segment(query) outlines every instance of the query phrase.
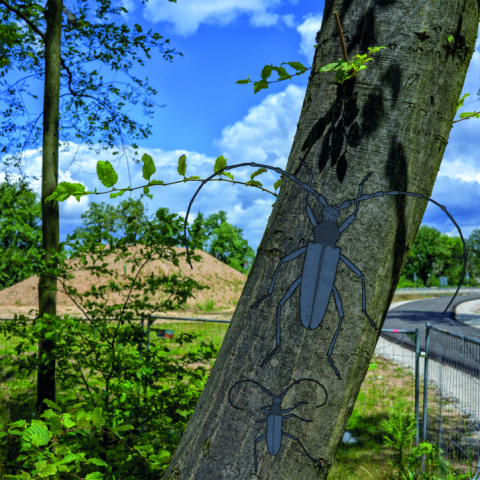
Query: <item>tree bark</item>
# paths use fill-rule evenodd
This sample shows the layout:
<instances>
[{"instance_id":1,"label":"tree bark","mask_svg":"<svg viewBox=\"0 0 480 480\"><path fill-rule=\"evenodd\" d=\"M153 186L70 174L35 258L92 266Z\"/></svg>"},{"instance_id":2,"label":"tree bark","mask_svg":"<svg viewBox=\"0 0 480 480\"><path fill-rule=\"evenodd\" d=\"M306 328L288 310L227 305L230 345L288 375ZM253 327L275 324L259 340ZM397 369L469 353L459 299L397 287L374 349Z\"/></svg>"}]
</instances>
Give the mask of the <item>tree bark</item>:
<instances>
[{"instance_id":1,"label":"tree bark","mask_svg":"<svg viewBox=\"0 0 480 480\"><path fill-rule=\"evenodd\" d=\"M421 222L428 200L403 195L376 197L359 203L358 215L337 242L342 254L362 272L365 284L366 310L378 328L373 329L362 309L362 279L340 260L334 281L343 305L344 319L331 357L342 378L335 376L326 356L340 320L333 293L318 292L331 297L322 322L316 330L307 330L301 324L299 311L300 285L281 309L281 347L262 369L258 366L275 347L278 306L291 286L302 274L304 254L281 265L272 294L255 309L249 307L267 293L281 258L315 240L306 207L306 190L285 177L244 289L210 377L175 454L163 478L167 480L253 479L300 479L327 478L352 411L407 256ZM308 174L301 164L303 159L313 172L312 188L323 195L331 206L357 197L359 184L370 171L374 173L364 184L363 193L398 191L418 193L430 197L442 159L477 36L479 17L479 0L444 0L420 4L416 1L386 2L326 0L321 30L317 34L318 45L293 146L285 170L308 184ZM287 410L300 401L308 401L291 412L313 423L304 422L294 417L284 421L282 431L298 438L312 457L325 460L321 469L305 455L298 442L284 435L278 455L268 453L265 438L257 443L258 478L254 476L254 440L267 432L267 423L254 423L268 416L259 409L271 404L273 399L254 383L241 383L232 392L232 402L244 411L233 408L228 401L229 389L238 381L252 379L278 397L295 379L309 378L321 383L329 394L325 406L314 408L325 400L325 393L316 383L303 381L290 389L283 399L282 408ZM350 62L356 54L368 53L367 47L384 46L355 78L340 85L334 82L335 72L319 73L319 68L343 57L334 12L338 11ZM322 218L323 205L310 194L308 202L318 223ZM354 213L355 205L341 211L338 226ZM449 210L449 198L436 199ZM454 44L449 46L447 36L454 35Z\"/></svg>"},{"instance_id":2,"label":"tree bark","mask_svg":"<svg viewBox=\"0 0 480 480\"><path fill-rule=\"evenodd\" d=\"M46 12L45 71L43 135L42 168L42 229L43 237L42 248L46 253L43 257L46 264L51 257L49 251L53 248L58 252L59 240L59 204L52 201L45 203L45 199L54 192L58 184L59 111L60 77L60 54L62 10L62 0L48 0ZM55 402L55 362L49 362L39 367L37 374L37 419L49 407L43 402L44 398ZM57 294L57 278L41 275L39 279L39 315L40 319L45 313L56 316ZM53 340L43 338L39 341L38 352L39 358L44 354L48 357L56 346Z\"/></svg>"}]
</instances>

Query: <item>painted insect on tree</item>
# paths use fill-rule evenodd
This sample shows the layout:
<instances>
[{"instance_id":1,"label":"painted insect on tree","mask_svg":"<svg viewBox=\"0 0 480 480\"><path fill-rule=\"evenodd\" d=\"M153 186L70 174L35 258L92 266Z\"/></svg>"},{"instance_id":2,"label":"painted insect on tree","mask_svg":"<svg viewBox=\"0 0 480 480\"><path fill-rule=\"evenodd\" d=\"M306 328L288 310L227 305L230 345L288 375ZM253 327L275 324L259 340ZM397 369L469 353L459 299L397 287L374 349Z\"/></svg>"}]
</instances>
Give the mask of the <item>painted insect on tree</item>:
<instances>
[{"instance_id":1,"label":"painted insect on tree","mask_svg":"<svg viewBox=\"0 0 480 480\"><path fill-rule=\"evenodd\" d=\"M323 388L325 395L325 401L320 405L316 406L317 409L327 403L328 395L324 386L317 381L312 379L303 378L295 381L279 396L274 395L259 383L249 379L237 382L230 388L228 398L232 407L241 410L243 409L234 405L231 400L231 393L234 387L240 383L249 382L253 383L260 387L262 390L273 398L271 405L267 405L261 408L261 411L267 414L267 419L256 420L256 423L267 423L267 433L260 436L254 442L254 451L255 475L257 472L257 465L256 446L258 442L266 438L268 451L271 455L275 455L279 452L282 442L282 435L298 442L306 454L312 461L321 465L324 461L324 459L315 460L307 451L297 437L282 431L282 427L283 421L289 418L294 417L305 422L312 422L312 420L306 420L294 414L285 415L299 406L303 404L309 404L304 401L299 402L291 408L282 411L281 404L284 396L292 386L303 381L311 381L316 383Z\"/></svg>"},{"instance_id":2,"label":"painted insect on tree","mask_svg":"<svg viewBox=\"0 0 480 480\"><path fill-rule=\"evenodd\" d=\"M244 166L260 167L273 170L291 179L307 191L307 201L306 210L313 227L315 240L281 258L269 288L267 294L252 304L250 308L255 308L272 294L276 278L281 265L305 253L302 274L294 281L278 304L277 313L276 346L260 365L262 368L281 346L281 309L299 285L301 286L300 299L300 318L304 328L314 330L320 325L324 317L332 291L340 320L327 354L330 366L341 381L341 376L331 357L344 317L343 307L339 293L334 283L339 261L340 260L362 280L362 310L372 327L377 330L375 323L367 313L364 275L347 257L341 254L341 249L336 246L343 232L356 218L360 202L372 198L387 195L407 195L425 199L440 207L455 225L460 235L464 249L464 266L461 280L455 293L443 313L445 313L455 298L464 280L467 257L465 243L460 228L445 207L428 197L415 193L395 191L385 192L381 191L362 195L363 185L373 172L368 173L360 183L357 198L346 200L339 206L330 205L322 195L311 188L312 174L308 166L302 160L302 164L309 174L309 184L304 183L281 169L255 163L245 163L222 168L203 182L197 190L188 207L184 228L187 256L191 266L186 235L186 224L191 206L199 191L206 182L223 171ZM324 207L321 222L317 222L308 203L308 194L313 194ZM341 226L337 226L337 220L340 215L340 211L353 205L356 204L355 212L344 221Z\"/></svg>"}]
</instances>

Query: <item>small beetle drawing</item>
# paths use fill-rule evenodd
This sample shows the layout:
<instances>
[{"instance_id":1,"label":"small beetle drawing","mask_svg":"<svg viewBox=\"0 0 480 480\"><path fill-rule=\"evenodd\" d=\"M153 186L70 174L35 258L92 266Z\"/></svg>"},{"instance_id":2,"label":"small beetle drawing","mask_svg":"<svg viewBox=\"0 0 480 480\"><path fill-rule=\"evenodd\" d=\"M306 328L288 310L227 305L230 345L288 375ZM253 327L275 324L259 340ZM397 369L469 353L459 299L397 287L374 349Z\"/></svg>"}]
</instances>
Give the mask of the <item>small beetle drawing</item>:
<instances>
[{"instance_id":1,"label":"small beetle drawing","mask_svg":"<svg viewBox=\"0 0 480 480\"><path fill-rule=\"evenodd\" d=\"M266 438L268 451L271 455L275 455L279 452L282 442L282 434L298 442L306 454L312 461L321 465L325 460L323 459L315 460L306 450L298 438L294 436L282 431L282 426L283 420L294 417L305 422L312 422L312 420L306 420L294 414L284 415L295 409L300 405L309 403L304 401L297 403L294 407L284 410L281 409L282 400L285 395L292 386L303 381L311 381L316 383L322 387L325 393L325 401L320 405L316 406L316 408L323 406L327 402L328 396L326 389L318 381L311 379L304 378L295 381L279 396L274 395L265 388L259 383L250 379L237 382L230 388L229 395L229 403L235 408L241 410L245 410L235 406L231 400L231 393L234 387L238 384L246 382L250 382L259 386L262 390L273 398L271 405L266 405L260 409L268 415L267 419L256 420L256 423L267 423L267 433L257 438L254 442L254 451L255 475L257 472L257 465L256 446L258 442Z\"/></svg>"},{"instance_id":2,"label":"small beetle drawing","mask_svg":"<svg viewBox=\"0 0 480 480\"><path fill-rule=\"evenodd\" d=\"M184 228L187 256L191 266L186 235L186 223L191 206L199 191L206 182L223 171L243 166L251 166L274 170L297 183L307 191L307 214L313 226L315 240L281 258L277 267L267 294L252 304L250 308L255 308L272 294L277 275L282 264L294 259L303 253L306 253L302 269L302 274L294 281L278 304L277 311L276 346L260 365L262 368L281 346L281 309L300 284L300 318L304 328L314 330L320 325L324 317L328 303L333 292L337 310L340 320L327 354L330 366L341 381L341 376L331 357L344 317L342 302L334 282L338 266L340 260L362 280L362 310L372 327L377 330L375 323L367 313L364 275L347 257L341 254L341 248L336 246L341 237L341 233L353 222L357 215L360 202L372 198L387 195L407 195L425 199L440 207L448 216L459 232L464 248L464 265L462 277L455 293L443 313L443 316L456 296L464 280L467 257L465 244L461 230L446 208L428 197L415 193L395 191L385 192L381 191L362 195L363 185L373 172L368 173L360 183L357 198L346 200L339 206L330 205L322 195L311 188L313 174L303 160L302 164L309 174L309 184L304 183L281 169L255 163L238 164L218 170L215 174L203 181L191 201L187 211ZM323 205L322 222L317 222L308 203L308 194L314 195ZM353 205L356 204L355 212L344 221L341 226L337 226L337 220L340 215L340 211ZM258 174L258 171L251 176Z\"/></svg>"}]
</instances>

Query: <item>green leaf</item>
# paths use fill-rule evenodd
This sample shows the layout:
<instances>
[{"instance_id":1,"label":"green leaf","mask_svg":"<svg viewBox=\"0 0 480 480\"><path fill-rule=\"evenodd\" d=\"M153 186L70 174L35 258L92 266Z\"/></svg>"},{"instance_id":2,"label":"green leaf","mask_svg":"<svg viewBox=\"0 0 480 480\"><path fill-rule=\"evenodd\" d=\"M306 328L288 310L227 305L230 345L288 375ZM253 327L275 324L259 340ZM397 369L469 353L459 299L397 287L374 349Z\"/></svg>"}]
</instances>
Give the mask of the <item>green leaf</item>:
<instances>
[{"instance_id":1,"label":"green leaf","mask_svg":"<svg viewBox=\"0 0 480 480\"><path fill-rule=\"evenodd\" d=\"M464 118L468 116L470 116L474 117L479 118L479 114L477 113L474 115L475 112L465 112L461 114L460 113L460 118Z\"/></svg>"},{"instance_id":2,"label":"green leaf","mask_svg":"<svg viewBox=\"0 0 480 480\"><path fill-rule=\"evenodd\" d=\"M280 80L284 80L291 79L291 77L286 71L284 67L272 67L272 69L276 71L278 74L280 78Z\"/></svg>"},{"instance_id":3,"label":"green leaf","mask_svg":"<svg viewBox=\"0 0 480 480\"><path fill-rule=\"evenodd\" d=\"M22 432L22 437L27 441L33 443L38 449L38 447L47 445L49 442L51 437L48 428L44 425L32 425Z\"/></svg>"},{"instance_id":4,"label":"green leaf","mask_svg":"<svg viewBox=\"0 0 480 480\"><path fill-rule=\"evenodd\" d=\"M307 69L304 65L299 62L284 62L280 65L286 64L290 65L289 66L302 73L304 73L308 70Z\"/></svg>"},{"instance_id":5,"label":"green leaf","mask_svg":"<svg viewBox=\"0 0 480 480\"><path fill-rule=\"evenodd\" d=\"M251 180L247 182L246 181L245 185L253 186L255 185L261 187L262 187L262 184L260 182L253 180Z\"/></svg>"},{"instance_id":6,"label":"green leaf","mask_svg":"<svg viewBox=\"0 0 480 480\"><path fill-rule=\"evenodd\" d=\"M460 99L458 102L457 106L456 111L463 106L464 99L469 96L471 95L468 93L466 94L462 97Z\"/></svg>"},{"instance_id":7,"label":"green leaf","mask_svg":"<svg viewBox=\"0 0 480 480\"><path fill-rule=\"evenodd\" d=\"M239 84L247 84L251 82L249 79L247 80L239 80L236 82L234 83Z\"/></svg>"},{"instance_id":8,"label":"green leaf","mask_svg":"<svg viewBox=\"0 0 480 480\"><path fill-rule=\"evenodd\" d=\"M258 93L260 90L264 89L268 89L268 83L266 80L262 80L258 82L255 82L254 85L254 94Z\"/></svg>"},{"instance_id":9,"label":"green leaf","mask_svg":"<svg viewBox=\"0 0 480 480\"><path fill-rule=\"evenodd\" d=\"M449 36L448 37L448 41L450 44L453 40L455 38L451 35Z\"/></svg>"},{"instance_id":10,"label":"green leaf","mask_svg":"<svg viewBox=\"0 0 480 480\"><path fill-rule=\"evenodd\" d=\"M267 80L271 75L272 71L275 67L274 67L271 65L267 65L262 69L261 76L263 80Z\"/></svg>"},{"instance_id":11,"label":"green leaf","mask_svg":"<svg viewBox=\"0 0 480 480\"><path fill-rule=\"evenodd\" d=\"M36 466L38 476L42 478L44 478L57 473L57 468L53 465L47 465L47 463L44 459L40 461L35 463L35 468Z\"/></svg>"},{"instance_id":12,"label":"green leaf","mask_svg":"<svg viewBox=\"0 0 480 480\"><path fill-rule=\"evenodd\" d=\"M162 181L154 180L150 180L150 184L153 185L162 185L165 183Z\"/></svg>"},{"instance_id":13,"label":"green leaf","mask_svg":"<svg viewBox=\"0 0 480 480\"><path fill-rule=\"evenodd\" d=\"M265 172L267 172L267 169L262 168L260 169L255 172L251 174L251 178L252 180L257 176Z\"/></svg>"},{"instance_id":14,"label":"green leaf","mask_svg":"<svg viewBox=\"0 0 480 480\"><path fill-rule=\"evenodd\" d=\"M90 474L88 474L86 475L85 480L100 480L104 478L104 475L99 472L94 472Z\"/></svg>"},{"instance_id":15,"label":"green leaf","mask_svg":"<svg viewBox=\"0 0 480 480\"><path fill-rule=\"evenodd\" d=\"M227 172L222 172L221 176L222 175L224 175L228 177L233 181L234 179L233 175L231 173Z\"/></svg>"},{"instance_id":16,"label":"green leaf","mask_svg":"<svg viewBox=\"0 0 480 480\"><path fill-rule=\"evenodd\" d=\"M149 194L149 188L146 186L144 186L143 189L144 193L148 198L153 199L153 195Z\"/></svg>"},{"instance_id":17,"label":"green leaf","mask_svg":"<svg viewBox=\"0 0 480 480\"><path fill-rule=\"evenodd\" d=\"M142 168L143 178L145 178L148 182L152 175L156 170L154 163L151 157L145 153L142 157L142 162L143 160L144 164Z\"/></svg>"},{"instance_id":18,"label":"green leaf","mask_svg":"<svg viewBox=\"0 0 480 480\"><path fill-rule=\"evenodd\" d=\"M279 179L278 181L274 183L274 188L276 191L278 187L279 188L282 184L282 179Z\"/></svg>"},{"instance_id":19,"label":"green leaf","mask_svg":"<svg viewBox=\"0 0 480 480\"><path fill-rule=\"evenodd\" d=\"M119 196L124 195L122 194L126 191L123 189L117 192L113 192L110 194L110 198L115 198Z\"/></svg>"},{"instance_id":20,"label":"green leaf","mask_svg":"<svg viewBox=\"0 0 480 480\"><path fill-rule=\"evenodd\" d=\"M114 186L118 180L118 176L115 171L112 165L109 161L98 161L96 170L99 178L101 182L104 186L108 188Z\"/></svg>"},{"instance_id":21,"label":"green leaf","mask_svg":"<svg viewBox=\"0 0 480 480\"><path fill-rule=\"evenodd\" d=\"M198 176L193 176L189 177L185 180L188 180L186 181L199 179L202 177Z\"/></svg>"},{"instance_id":22,"label":"green leaf","mask_svg":"<svg viewBox=\"0 0 480 480\"><path fill-rule=\"evenodd\" d=\"M61 408L54 402L48 399L45 399L43 400L47 405L48 406L57 410L60 412L61 412Z\"/></svg>"},{"instance_id":23,"label":"green leaf","mask_svg":"<svg viewBox=\"0 0 480 480\"><path fill-rule=\"evenodd\" d=\"M184 154L180 158L179 157L177 170L180 176L185 176L186 171L187 167L186 162L186 155Z\"/></svg>"},{"instance_id":24,"label":"green leaf","mask_svg":"<svg viewBox=\"0 0 480 480\"><path fill-rule=\"evenodd\" d=\"M214 173L226 167L227 161L223 156L219 156L216 160L214 166Z\"/></svg>"},{"instance_id":25,"label":"green leaf","mask_svg":"<svg viewBox=\"0 0 480 480\"><path fill-rule=\"evenodd\" d=\"M94 192L89 191L85 192L85 188L84 185L76 183L75 184L67 182L61 182L56 189L50 196L46 198L45 202L49 200L59 201L63 201L69 198L70 196L75 195L78 202L80 202L80 196L92 193Z\"/></svg>"},{"instance_id":26,"label":"green leaf","mask_svg":"<svg viewBox=\"0 0 480 480\"><path fill-rule=\"evenodd\" d=\"M339 62L326 65L326 66L320 68L319 71L322 72L327 72L340 69L343 63L348 63L339 59Z\"/></svg>"}]
</instances>

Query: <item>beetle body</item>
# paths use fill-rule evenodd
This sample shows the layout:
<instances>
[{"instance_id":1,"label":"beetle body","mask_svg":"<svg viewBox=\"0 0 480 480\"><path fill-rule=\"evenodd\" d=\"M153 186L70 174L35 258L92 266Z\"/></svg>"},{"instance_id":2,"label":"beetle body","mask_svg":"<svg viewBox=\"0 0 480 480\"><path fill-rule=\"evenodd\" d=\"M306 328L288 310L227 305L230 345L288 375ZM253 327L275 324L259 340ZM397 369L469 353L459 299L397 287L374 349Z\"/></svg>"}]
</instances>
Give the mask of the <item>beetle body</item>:
<instances>
[{"instance_id":1,"label":"beetle body","mask_svg":"<svg viewBox=\"0 0 480 480\"><path fill-rule=\"evenodd\" d=\"M327 402L328 396L326 389L318 381L311 379L303 378L295 381L279 396L274 395L259 383L249 379L237 382L229 390L228 398L231 406L239 410L245 410L234 405L231 400L231 393L234 387L238 384L246 382L252 383L258 386L266 393L272 397L272 404L262 407L261 411L267 414L267 419L256 420L256 423L267 423L267 433L262 435L254 440L254 453L255 475L257 472L257 462L256 447L258 442L266 438L268 451L272 455L278 454L282 444L282 435L298 442L308 457L314 462L319 464L320 467L324 459L315 460L306 450L298 438L282 431L283 420L294 417L302 421L311 423L313 421L304 419L294 414L285 415L301 405L308 403L304 401L299 402L291 408L282 411L281 404L284 396L292 386L303 381L311 381L321 386L325 393L325 401L315 408L323 406Z\"/></svg>"},{"instance_id":2,"label":"beetle body","mask_svg":"<svg viewBox=\"0 0 480 480\"><path fill-rule=\"evenodd\" d=\"M329 302L340 256L340 247L325 246L319 243L309 242L307 246L301 282L300 305L300 315L302 324L305 328L314 330L319 326L323 319Z\"/></svg>"},{"instance_id":3,"label":"beetle body","mask_svg":"<svg viewBox=\"0 0 480 480\"><path fill-rule=\"evenodd\" d=\"M282 429L283 419L281 405L281 397L275 397L274 396L272 406L261 408L268 415L267 422L267 446L270 454L275 455L278 453L282 442L281 435L282 437Z\"/></svg>"}]
</instances>

